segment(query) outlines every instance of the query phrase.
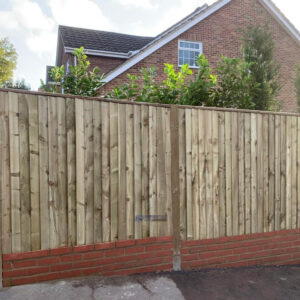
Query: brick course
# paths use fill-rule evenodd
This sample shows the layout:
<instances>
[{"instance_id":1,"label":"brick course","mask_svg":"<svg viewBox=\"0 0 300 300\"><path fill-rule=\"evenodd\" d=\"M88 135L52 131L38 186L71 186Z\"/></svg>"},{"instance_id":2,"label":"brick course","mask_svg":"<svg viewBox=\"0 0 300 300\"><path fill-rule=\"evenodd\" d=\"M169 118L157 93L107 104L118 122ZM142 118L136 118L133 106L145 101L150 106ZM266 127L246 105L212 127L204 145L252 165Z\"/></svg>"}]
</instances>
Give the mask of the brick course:
<instances>
[{"instance_id":1,"label":"brick course","mask_svg":"<svg viewBox=\"0 0 300 300\"><path fill-rule=\"evenodd\" d=\"M276 232L255 234L204 240L196 241L184 241L182 244L181 253L182 269L187 270L203 268L218 268L235 267L259 265L272 265L295 264L300 264L300 228L293 230L287 230Z\"/></svg>"},{"instance_id":2,"label":"brick course","mask_svg":"<svg viewBox=\"0 0 300 300\"><path fill-rule=\"evenodd\" d=\"M132 274L159 271L168 271L172 270L173 248L172 242L172 237L165 237L163 238L149 238L137 240L122 241L80 246L59 248L55 249L3 255L3 285L7 286L25 284L57 279L95 274L107 276ZM153 248L148 248L151 246L156 246Z\"/></svg>"},{"instance_id":3,"label":"brick course","mask_svg":"<svg viewBox=\"0 0 300 300\"><path fill-rule=\"evenodd\" d=\"M169 271L173 270L173 237L151 238L113 242L90 245L79 246L12 254L3 254L3 285L7 286L25 284L57 279L95 274L106 276L138 274L146 272ZM219 268L264 265L277 265L300 264L300 229L228 237L224 237L216 239L182 241L181 254L181 270L187 270L205 268Z\"/></svg>"}]
</instances>

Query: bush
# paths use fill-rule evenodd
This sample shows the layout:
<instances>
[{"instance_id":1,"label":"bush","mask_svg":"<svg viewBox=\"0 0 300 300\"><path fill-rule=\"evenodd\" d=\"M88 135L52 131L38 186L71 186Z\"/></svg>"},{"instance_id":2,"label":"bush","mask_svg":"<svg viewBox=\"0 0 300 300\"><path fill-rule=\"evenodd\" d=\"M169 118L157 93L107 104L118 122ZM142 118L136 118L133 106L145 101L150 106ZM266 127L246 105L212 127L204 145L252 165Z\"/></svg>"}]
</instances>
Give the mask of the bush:
<instances>
[{"instance_id":1,"label":"bush","mask_svg":"<svg viewBox=\"0 0 300 300\"><path fill-rule=\"evenodd\" d=\"M236 108L243 109L252 109L256 106L251 95L251 91L257 86L250 71L249 73L250 64L238 58L229 58L223 56L216 69L218 78L216 87L214 89L212 97L213 101L212 105L218 107Z\"/></svg>"},{"instance_id":2,"label":"bush","mask_svg":"<svg viewBox=\"0 0 300 300\"><path fill-rule=\"evenodd\" d=\"M241 108L250 109L254 108L254 104L250 95L250 90L256 86L249 70L250 64L240 59L223 57L217 69L217 75L212 74L208 61L204 55L200 55L197 62L199 68L195 79L191 79L186 85L186 78L193 73L187 65L182 66L180 71L176 73L173 65L165 64L165 71L166 78L162 83L156 82L156 75L155 68L146 69L142 69L142 82L141 87L135 82L141 78L128 74L129 83L124 83L114 89L105 97L121 99L127 99L135 101L170 104L180 104L196 106L226 107L231 108Z\"/></svg>"},{"instance_id":3,"label":"bush","mask_svg":"<svg viewBox=\"0 0 300 300\"><path fill-rule=\"evenodd\" d=\"M64 65L59 67L57 66L51 69L50 74L55 83L53 86L47 87L41 79L41 89L51 92L62 93L84 96L89 96L94 97L99 95L99 89L104 83L102 82L103 78L103 74L100 73L100 69L96 67L91 71L89 71L90 66L90 62L88 61L83 47L74 50L74 56L76 57L77 65L69 67L69 70L66 74Z\"/></svg>"}]
</instances>

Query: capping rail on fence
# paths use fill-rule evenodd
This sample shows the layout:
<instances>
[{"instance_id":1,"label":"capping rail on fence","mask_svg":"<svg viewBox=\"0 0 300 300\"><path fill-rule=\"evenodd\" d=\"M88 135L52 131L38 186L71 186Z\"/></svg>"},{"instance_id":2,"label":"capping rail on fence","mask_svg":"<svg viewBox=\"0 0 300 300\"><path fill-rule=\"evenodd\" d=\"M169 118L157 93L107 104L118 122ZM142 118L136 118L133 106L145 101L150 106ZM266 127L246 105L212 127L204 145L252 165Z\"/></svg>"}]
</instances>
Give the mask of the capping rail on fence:
<instances>
[{"instance_id":1,"label":"capping rail on fence","mask_svg":"<svg viewBox=\"0 0 300 300\"><path fill-rule=\"evenodd\" d=\"M175 240L175 255L179 253L180 240L202 239L300 228L300 117L296 114L247 111L230 109L219 109L139 103L103 99L7 90L1 89L0 97L0 175L2 246L2 253L6 254L71 245L81 245L120 240L173 235ZM148 218L162 218L155 221Z\"/></svg>"}]
</instances>

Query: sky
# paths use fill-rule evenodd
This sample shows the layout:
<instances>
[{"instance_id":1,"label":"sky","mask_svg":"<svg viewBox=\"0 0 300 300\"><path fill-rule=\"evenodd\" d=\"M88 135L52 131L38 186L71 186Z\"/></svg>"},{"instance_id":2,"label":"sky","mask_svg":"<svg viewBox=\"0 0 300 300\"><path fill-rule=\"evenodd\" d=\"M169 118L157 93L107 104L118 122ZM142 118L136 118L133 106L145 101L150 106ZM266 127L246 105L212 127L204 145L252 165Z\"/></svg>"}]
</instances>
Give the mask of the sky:
<instances>
[{"instance_id":1,"label":"sky","mask_svg":"<svg viewBox=\"0 0 300 300\"><path fill-rule=\"evenodd\" d=\"M130 34L148 36L155 36L181 19L205 3L212 4L216 0L0 0L0 39L7 36L15 47L18 54L18 63L14 75L15 79L24 79L35 91L39 86L41 78L45 81L46 65L55 65L58 24L101 30L111 31ZM300 31L300 20L299 16L300 6L300 0L272 0Z\"/></svg>"}]
</instances>

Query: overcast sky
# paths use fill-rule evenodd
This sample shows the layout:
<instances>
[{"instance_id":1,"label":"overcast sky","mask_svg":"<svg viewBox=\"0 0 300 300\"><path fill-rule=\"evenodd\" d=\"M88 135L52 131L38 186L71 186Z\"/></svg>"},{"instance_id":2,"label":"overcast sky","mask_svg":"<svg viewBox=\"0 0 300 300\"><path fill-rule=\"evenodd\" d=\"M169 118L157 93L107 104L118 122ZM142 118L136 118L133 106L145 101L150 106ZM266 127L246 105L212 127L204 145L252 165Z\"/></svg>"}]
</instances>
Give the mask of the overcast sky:
<instances>
[{"instance_id":1,"label":"overcast sky","mask_svg":"<svg viewBox=\"0 0 300 300\"><path fill-rule=\"evenodd\" d=\"M7 36L16 48L18 55L18 64L15 73L15 79L25 79L35 91L39 86L40 78L45 79L45 65L54 65L55 61L57 39L57 28L58 24L87 28L119 32L139 35L154 36L178 21L204 3L211 4L215 0L90 0L0 0L0 39ZM273 0L294 25L300 30L300 20L299 16L300 6L300 0Z\"/></svg>"}]
</instances>

